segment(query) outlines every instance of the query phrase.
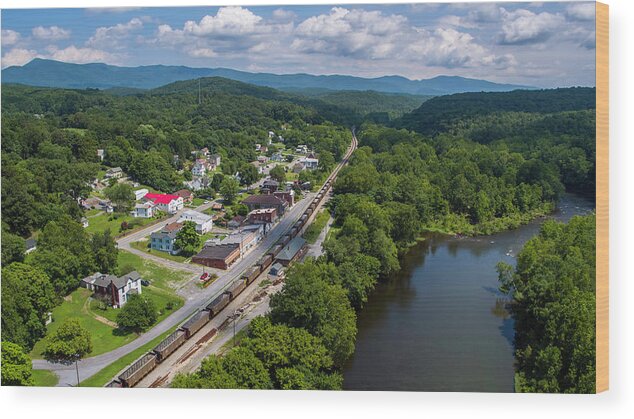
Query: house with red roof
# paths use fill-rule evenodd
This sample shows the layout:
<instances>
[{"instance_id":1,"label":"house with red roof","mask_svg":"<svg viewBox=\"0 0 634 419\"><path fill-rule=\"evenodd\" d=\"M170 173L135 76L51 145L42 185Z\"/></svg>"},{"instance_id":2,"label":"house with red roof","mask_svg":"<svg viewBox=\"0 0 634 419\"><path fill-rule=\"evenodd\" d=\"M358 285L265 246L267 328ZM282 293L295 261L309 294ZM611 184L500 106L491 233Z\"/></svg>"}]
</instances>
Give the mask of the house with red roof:
<instances>
[{"instance_id":1,"label":"house with red roof","mask_svg":"<svg viewBox=\"0 0 634 419\"><path fill-rule=\"evenodd\" d=\"M181 196L167 194L149 193L144 196L145 200L153 202L158 210L171 214L173 214L180 210L184 208L184 202Z\"/></svg>"}]
</instances>

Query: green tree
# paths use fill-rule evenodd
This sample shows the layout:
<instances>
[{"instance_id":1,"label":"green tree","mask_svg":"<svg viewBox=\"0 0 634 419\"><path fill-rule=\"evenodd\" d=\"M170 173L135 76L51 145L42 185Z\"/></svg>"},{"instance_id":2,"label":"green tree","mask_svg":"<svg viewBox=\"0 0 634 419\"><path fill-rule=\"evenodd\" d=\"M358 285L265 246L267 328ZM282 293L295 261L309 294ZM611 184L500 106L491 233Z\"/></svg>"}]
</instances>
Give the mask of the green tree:
<instances>
[{"instance_id":1,"label":"green tree","mask_svg":"<svg viewBox=\"0 0 634 419\"><path fill-rule=\"evenodd\" d=\"M29 351L37 341L45 335L46 331L45 326L49 311L53 308L56 300L54 289L47 275L40 269L17 261L2 269L1 295L2 305L1 321L2 325L2 340L13 342Z\"/></svg>"},{"instance_id":2,"label":"green tree","mask_svg":"<svg viewBox=\"0 0 634 419\"><path fill-rule=\"evenodd\" d=\"M270 170L269 175L271 178L281 183L285 182L286 178L286 172L283 166L281 165L277 165L272 169Z\"/></svg>"},{"instance_id":3,"label":"green tree","mask_svg":"<svg viewBox=\"0 0 634 419\"><path fill-rule=\"evenodd\" d=\"M25 240L19 236L13 234L5 230L1 234L1 257L2 265L6 266L13 262L23 262L26 249Z\"/></svg>"},{"instance_id":4,"label":"green tree","mask_svg":"<svg viewBox=\"0 0 634 419\"><path fill-rule=\"evenodd\" d=\"M335 159L332 152L325 150L326 151L322 151L319 155L319 170L323 171L324 172L329 172L334 168L335 164Z\"/></svg>"},{"instance_id":5,"label":"green tree","mask_svg":"<svg viewBox=\"0 0 634 419\"><path fill-rule=\"evenodd\" d=\"M232 177L228 176L222 180L220 187L220 193L223 197L226 202L230 204L233 203L238 194L240 185L238 181Z\"/></svg>"},{"instance_id":6,"label":"green tree","mask_svg":"<svg viewBox=\"0 0 634 419\"><path fill-rule=\"evenodd\" d=\"M272 385L269 374L263 364L252 351L244 347L240 346L230 351L222 360L223 370L227 372L236 382L237 388L250 389L271 389Z\"/></svg>"},{"instance_id":7,"label":"green tree","mask_svg":"<svg viewBox=\"0 0 634 419\"><path fill-rule=\"evenodd\" d=\"M33 386L32 369L32 363L30 359L20 346L4 340L1 344L1 384L4 386Z\"/></svg>"},{"instance_id":8,"label":"green tree","mask_svg":"<svg viewBox=\"0 0 634 419\"><path fill-rule=\"evenodd\" d=\"M200 246L202 238L196 231L196 224L191 221L187 221L183 223L183 227L177 232L176 237L174 244L176 248L181 250L185 255L192 255L197 252L197 251Z\"/></svg>"},{"instance_id":9,"label":"green tree","mask_svg":"<svg viewBox=\"0 0 634 419\"><path fill-rule=\"evenodd\" d=\"M104 193L107 198L112 201L115 206L117 212L127 213L131 207L135 199L135 197L132 186L126 183L115 183L114 185L109 187L105 189Z\"/></svg>"},{"instance_id":10,"label":"green tree","mask_svg":"<svg viewBox=\"0 0 634 419\"><path fill-rule=\"evenodd\" d=\"M109 229L104 231L95 233L92 237L92 247L97 269L103 273L116 273L118 264L118 248L114 239L111 235Z\"/></svg>"},{"instance_id":11,"label":"green tree","mask_svg":"<svg viewBox=\"0 0 634 419\"><path fill-rule=\"evenodd\" d=\"M45 359L51 362L69 365L74 362L76 367L77 373L78 387L80 381L79 377L78 362L92 351L92 344L90 332L86 329L82 327L78 320L73 318L69 318L50 336L43 355Z\"/></svg>"},{"instance_id":12,"label":"green tree","mask_svg":"<svg viewBox=\"0 0 634 419\"><path fill-rule=\"evenodd\" d=\"M274 324L285 324L292 327L304 328L313 335L320 337L330 352L335 366L341 367L354 351L354 345L357 331L356 324L356 315L349 302L346 291L339 284L330 284L322 276L323 271L321 267L314 263L293 266L288 272L285 285L281 292L272 296L271 301L271 319Z\"/></svg>"},{"instance_id":13,"label":"green tree","mask_svg":"<svg viewBox=\"0 0 634 419\"><path fill-rule=\"evenodd\" d=\"M241 166L239 170L240 176L240 183L243 185L249 186L256 182L260 178L260 174L255 166L249 163L246 163Z\"/></svg>"},{"instance_id":14,"label":"green tree","mask_svg":"<svg viewBox=\"0 0 634 419\"><path fill-rule=\"evenodd\" d=\"M127 302L123 306L117 316L117 324L120 329L134 332L135 333L140 333L147 329L155 323L158 317L157 309L153 301L141 295L133 294L128 297Z\"/></svg>"}]
</instances>

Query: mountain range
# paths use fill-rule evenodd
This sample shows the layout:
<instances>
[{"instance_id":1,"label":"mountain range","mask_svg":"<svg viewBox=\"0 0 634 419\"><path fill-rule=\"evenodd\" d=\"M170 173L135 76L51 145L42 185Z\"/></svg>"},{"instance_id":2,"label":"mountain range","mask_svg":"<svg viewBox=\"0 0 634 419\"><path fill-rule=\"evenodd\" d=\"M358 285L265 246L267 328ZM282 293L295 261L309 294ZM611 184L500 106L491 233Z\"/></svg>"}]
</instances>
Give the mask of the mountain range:
<instances>
[{"instance_id":1,"label":"mountain range","mask_svg":"<svg viewBox=\"0 0 634 419\"><path fill-rule=\"evenodd\" d=\"M412 80L399 76L386 76L375 78L366 78L344 75L279 74L263 73L253 73L224 68L195 68L183 66L156 65L133 67L122 67L100 63L76 64L37 58L22 66L12 66L2 70L2 83L15 83L38 86L65 88L97 88L101 89L122 88L151 89L174 82L205 77L222 77L251 84L289 91L296 91L315 89L339 91L337 90L374 91L388 93L404 93L418 95L443 95L456 93L488 91L499 92L534 88L530 86L494 83L490 81L452 76L438 76L430 79Z\"/></svg>"}]
</instances>

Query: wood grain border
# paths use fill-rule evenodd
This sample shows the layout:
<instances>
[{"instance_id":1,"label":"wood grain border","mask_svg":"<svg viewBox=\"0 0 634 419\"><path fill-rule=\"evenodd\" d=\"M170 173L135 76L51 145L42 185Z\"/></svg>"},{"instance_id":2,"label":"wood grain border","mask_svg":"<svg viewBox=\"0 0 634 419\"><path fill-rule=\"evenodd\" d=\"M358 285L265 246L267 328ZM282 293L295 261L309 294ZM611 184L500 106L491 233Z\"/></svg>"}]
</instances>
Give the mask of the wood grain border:
<instances>
[{"instance_id":1,"label":"wood grain border","mask_svg":"<svg viewBox=\"0 0 634 419\"><path fill-rule=\"evenodd\" d=\"M609 389L609 8L607 4L596 2L596 172L596 309L596 393L602 392Z\"/></svg>"}]
</instances>

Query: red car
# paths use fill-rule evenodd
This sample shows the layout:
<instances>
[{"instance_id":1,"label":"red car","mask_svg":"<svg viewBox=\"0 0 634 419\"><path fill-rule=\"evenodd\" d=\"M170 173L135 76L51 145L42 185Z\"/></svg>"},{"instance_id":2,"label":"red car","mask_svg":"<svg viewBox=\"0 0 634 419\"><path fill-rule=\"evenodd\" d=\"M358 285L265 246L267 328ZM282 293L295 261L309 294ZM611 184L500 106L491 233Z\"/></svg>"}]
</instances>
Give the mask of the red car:
<instances>
[{"instance_id":1,"label":"red car","mask_svg":"<svg viewBox=\"0 0 634 419\"><path fill-rule=\"evenodd\" d=\"M202 274L200 278L201 281L203 281L207 279L209 275L209 274L205 272L205 273Z\"/></svg>"}]
</instances>

